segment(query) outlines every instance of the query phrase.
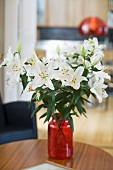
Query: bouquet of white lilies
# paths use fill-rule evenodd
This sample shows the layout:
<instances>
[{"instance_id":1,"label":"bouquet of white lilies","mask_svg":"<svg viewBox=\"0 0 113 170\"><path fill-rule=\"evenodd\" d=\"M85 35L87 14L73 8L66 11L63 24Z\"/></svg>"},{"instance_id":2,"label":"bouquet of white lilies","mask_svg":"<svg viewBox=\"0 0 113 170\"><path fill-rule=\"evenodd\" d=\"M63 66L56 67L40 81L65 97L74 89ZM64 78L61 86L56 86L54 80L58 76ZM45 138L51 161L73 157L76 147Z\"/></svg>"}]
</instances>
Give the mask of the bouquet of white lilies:
<instances>
[{"instance_id":1,"label":"bouquet of white lilies","mask_svg":"<svg viewBox=\"0 0 113 170\"><path fill-rule=\"evenodd\" d=\"M106 68L102 63L102 59L104 56L103 50L103 46L98 44L97 38L92 39L85 40L82 42L76 43L75 46L71 47L67 45L64 50L57 46L56 51L57 55L55 57L39 59L38 58L35 53L29 58L23 58L21 55L21 47L19 43L17 50L14 54L11 52L11 48L9 48L8 52L1 64L0 67L7 66L9 69L7 73L8 77L8 84L22 83L24 91L26 88L33 93L31 98L31 102L43 101L43 103L38 106L32 114L32 116L38 112L42 107L47 108L46 112L40 118L45 117L45 122L49 120L53 114L54 115L58 124L58 117L56 112L61 112L61 119L64 120L67 118L73 131L74 130L72 115L76 115L77 116L82 115L86 115L86 111L84 107L85 102L90 102L88 99L90 95L98 99L99 103L102 103L102 98L106 98L108 96L105 90L108 86L104 84L105 79L110 79L110 76L106 72Z\"/></svg>"}]
</instances>

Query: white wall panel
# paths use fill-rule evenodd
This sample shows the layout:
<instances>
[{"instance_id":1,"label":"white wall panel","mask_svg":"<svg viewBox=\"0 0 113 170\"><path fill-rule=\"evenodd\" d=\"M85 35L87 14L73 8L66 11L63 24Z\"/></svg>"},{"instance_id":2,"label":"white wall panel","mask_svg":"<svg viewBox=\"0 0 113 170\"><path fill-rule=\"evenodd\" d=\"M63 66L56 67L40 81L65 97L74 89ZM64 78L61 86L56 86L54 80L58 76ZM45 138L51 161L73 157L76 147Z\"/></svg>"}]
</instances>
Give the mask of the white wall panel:
<instances>
[{"instance_id":1,"label":"white wall panel","mask_svg":"<svg viewBox=\"0 0 113 170\"><path fill-rule=\"evenodd\" d=\"M5 0L5 43L4 45L5 49L5 53L6 53L9 46L12 46L12 50L15 51L17 46L17 42L21 42L22 46L22 53L24 56L31 55L35 48L36 40L36 23L37 15L36 11L37 7L37 3L36 0ZM6 82L6 74L7 68L5 68L4 79L4 102L14 101L19 100L29 100L29 95L30 94L26 93L21 97L20 98L21 87L22 86L18 85L15 87L10 87Z\"/></svg>"},{"instance_id":2,"label":"white wall panel","mask_svg":"<svg viewBox=\"0 0 113 170\"><path fill-rule=\"evenodd\" d=\"M4 52L4 0L0 0L0 57ZM3 99L3 84L4 80L3 75L3 69L0 69L0 93L2 96Z\"/></svg>"}]
</instances>

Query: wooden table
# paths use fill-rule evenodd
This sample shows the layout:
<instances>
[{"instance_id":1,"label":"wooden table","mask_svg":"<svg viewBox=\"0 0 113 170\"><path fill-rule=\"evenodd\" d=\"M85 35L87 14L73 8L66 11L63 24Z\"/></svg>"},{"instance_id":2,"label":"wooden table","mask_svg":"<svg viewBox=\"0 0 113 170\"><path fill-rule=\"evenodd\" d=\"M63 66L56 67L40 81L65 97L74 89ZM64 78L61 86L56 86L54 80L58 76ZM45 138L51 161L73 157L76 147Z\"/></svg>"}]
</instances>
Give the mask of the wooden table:
<instances>
[{"instance_id":1,"label":"wooden table","mask_svg":"<svg viewBox=\"0 0 113 170\"><path fill-rule=\"evenodd\" d=\"M0 145L0 170L20 170L24 168L32 167L45 162L48 161L52 162L56 164L60 164L62 166L67 167L67 169L84 170L113 170L113 157L104 151L98 148L87 144L76 142L74 142L74 149L73 158L65 160L57 160L51 159L48 157L47 148L47 140L25 140L27 141L13 142L8 144Z\"/></svg>"}]
</instances>

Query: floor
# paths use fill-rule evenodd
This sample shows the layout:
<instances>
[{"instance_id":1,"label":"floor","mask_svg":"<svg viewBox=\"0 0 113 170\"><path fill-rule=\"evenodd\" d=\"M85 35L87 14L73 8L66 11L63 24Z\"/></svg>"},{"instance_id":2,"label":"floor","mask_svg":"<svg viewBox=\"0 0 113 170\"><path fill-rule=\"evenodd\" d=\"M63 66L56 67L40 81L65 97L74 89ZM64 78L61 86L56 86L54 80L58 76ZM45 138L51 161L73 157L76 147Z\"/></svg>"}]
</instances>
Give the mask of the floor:
<instances>
[{"instance_id":1,"label":"floor","mask_svg":"<svg viewBox=\"0 0 113 170\"><path fill-rule=\"evenodd\" d=\"M79 118L75 117L73 118L74 122L75 129L73 135L74 141L78 141L94 145L99 147L110 153L112 156L113 154L113 96L111 97L109 97L108 107L107 111L103 106L104 106L104 103L95 107L87 107L87 117L89 118L81 117ZM37 115L38 134L39 139L46 139L47 137L47 131L48 123L43 124L43 119L38 120L43 111L44 113L44 109L42 109Z\"/></svg>"}]
</instances>

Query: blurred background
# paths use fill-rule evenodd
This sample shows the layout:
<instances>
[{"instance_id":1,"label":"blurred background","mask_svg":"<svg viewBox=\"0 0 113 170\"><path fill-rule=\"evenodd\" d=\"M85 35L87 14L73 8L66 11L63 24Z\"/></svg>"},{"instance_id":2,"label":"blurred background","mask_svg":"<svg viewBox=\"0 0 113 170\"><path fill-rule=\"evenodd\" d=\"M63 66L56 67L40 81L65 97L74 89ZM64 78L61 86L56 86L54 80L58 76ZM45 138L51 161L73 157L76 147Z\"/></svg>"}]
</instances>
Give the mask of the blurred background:
<instances>
[{"instance_id":1,"label":"blurred background","mask_svg":"<svg viewBox=\"0 0 113 170\"><path fill-rule=\"evenodd\" d=\"M111 77L113 76L113 0L31 0L0 0L0 56L7 52L9 46L12 46L12 50L15 51L18 42L21 42L22 46L22 53L24 56L31 55L35 50L39 57L49 57L49 55L53 55L57 44L62 45L62 43L68 43L72 45L78 41L82 41L86 39L94 37L94 36L98 38L100 44L105 44L106 46L104 51L105 55L103 61L106 66ZM108 152L113 155L113 104L113 82L111 78L111 81L107 82L108 86L107 91L109 95L108 99L103 100L102 104L98 105L97 101L94 101L94 106L87 106L88 119L83 117L79 118L74 118L75 129L74 136L74 140L77 141L93 144L94 145L100 147ZM29 100L30 98L28 93L24 93L20 98L21 86L9 87L6 82L6 68L4 69L0 69L0 91L4 104L11 101L24 100ZM38 134L39 138L47 138L47 124L43 124L43 120L39 120L39 116L45 110L41 110L37 115L37 120ZM91 18L88 21L87 18ZM99 21L96 19L99 18Z\"/></svg>"}]
</instances>

